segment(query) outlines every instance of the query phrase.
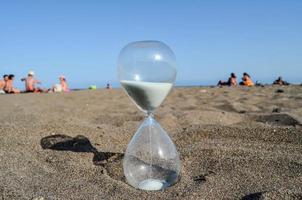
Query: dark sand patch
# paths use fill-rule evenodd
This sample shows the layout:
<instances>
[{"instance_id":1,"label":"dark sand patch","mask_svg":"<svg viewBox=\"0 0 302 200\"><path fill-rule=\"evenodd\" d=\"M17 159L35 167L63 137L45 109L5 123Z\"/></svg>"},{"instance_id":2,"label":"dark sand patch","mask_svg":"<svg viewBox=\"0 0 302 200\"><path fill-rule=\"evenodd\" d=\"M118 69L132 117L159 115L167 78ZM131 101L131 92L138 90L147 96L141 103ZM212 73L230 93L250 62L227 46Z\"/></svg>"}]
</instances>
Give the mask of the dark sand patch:
<instances>
[{"instance_id":1,"label":"dark sand patch","mask_svg":"<svg viewBox=\"0 0 302 200\"><path fill-rule=\"evenodd\" d=\"M295 119L289 115L287 114L270 114L268 115L259 115L254 118L257 122L261 122L266 124L278 126L291 126L300 125L300 122Z\"/></svg>"}]
</instances>

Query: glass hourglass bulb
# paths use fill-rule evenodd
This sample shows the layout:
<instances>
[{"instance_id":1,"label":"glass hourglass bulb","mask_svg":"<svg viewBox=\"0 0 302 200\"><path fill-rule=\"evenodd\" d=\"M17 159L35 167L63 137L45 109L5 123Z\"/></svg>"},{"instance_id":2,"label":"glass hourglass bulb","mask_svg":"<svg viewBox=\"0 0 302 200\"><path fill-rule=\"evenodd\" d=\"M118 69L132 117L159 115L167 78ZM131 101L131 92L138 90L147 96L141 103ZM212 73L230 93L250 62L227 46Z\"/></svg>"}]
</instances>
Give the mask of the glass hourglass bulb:
<instances>
[{"instance_id":1,"label":"glass hourglass bulb","mask_svg":"<svg viewBox=\"0 0 302 200\"><path fill-rule=\"evenodd\" d=\"M156 121L153 117L153 113L157 107L159 107L173 87L176 76L176 67L175 57L171 49L163 43L158 41L142 41L129 44L121 50L118 61L118 72L120 82L128 95L133 101L147 116L131 140L128 146L124 157L123 164L124 173L128 183L134 187L144 190L161 190L174 184L178 181L181 167L179 155L174 144L168 135Z\"/></svg>"}]
</instances>

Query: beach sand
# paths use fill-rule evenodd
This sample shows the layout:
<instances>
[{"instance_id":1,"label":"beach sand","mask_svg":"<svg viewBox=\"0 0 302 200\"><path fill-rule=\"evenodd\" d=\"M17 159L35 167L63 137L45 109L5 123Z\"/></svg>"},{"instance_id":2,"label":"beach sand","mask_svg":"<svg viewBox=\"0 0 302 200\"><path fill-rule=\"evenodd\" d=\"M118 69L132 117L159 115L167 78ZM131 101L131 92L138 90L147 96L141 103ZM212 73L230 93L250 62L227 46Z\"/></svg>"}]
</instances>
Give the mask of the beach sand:
<instances>
[{"instance_id":1,"label":"beach sand","mask_svg":"<svg viewBox=\"0 0 302 200\"><path fill-rule=\"evenodd\" d=\"M79 91L68 93L4 95L0 95L0 134L0 195L1 199L138 199L298 199L302 199L302 86L269 86L248 88L211 88L207 87L175 88L154 115L171 137L180 153L182 164L181 179L177 184L163 191L155 192L147 192L134 189L125 182L122 169L122 158L129 141L144 118L142 114L121 89L88 91Z\"/></svg>"}]
</instances>

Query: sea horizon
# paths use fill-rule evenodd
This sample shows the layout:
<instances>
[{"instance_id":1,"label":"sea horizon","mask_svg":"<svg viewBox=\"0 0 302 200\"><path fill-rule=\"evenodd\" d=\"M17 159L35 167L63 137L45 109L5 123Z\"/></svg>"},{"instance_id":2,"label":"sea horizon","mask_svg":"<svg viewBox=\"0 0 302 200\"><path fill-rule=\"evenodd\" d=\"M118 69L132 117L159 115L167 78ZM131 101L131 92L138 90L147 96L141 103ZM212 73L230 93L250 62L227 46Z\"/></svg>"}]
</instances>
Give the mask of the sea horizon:
<instances>
[{"instance_id":1,"label":"sea horizon","mask_svg":"<svg viewBox=\"0 0 302 200\"><path fill-rule=\"evenodd\" d=\"M67 78L70 89L74 90L78 90L87 89L91 86L93 85L97 87L98 89L102 88L106 88L107 83L109 83L110 84L112 88L121 88L120 82L116 80L112 81L83 81L85 82L79 81L75 81L68 79ZM218 79L216 80L176 80L175 84L173 84L177 87L196 87L200 86L203 87L212 86L216 86L219 80ZM39 79L42 83L41 85L37 85L37 86L45 89L47 88L51 88L57 82L52 82L48 80L44 81ZM259 83L266 85L272 84L276 77L274 78L269 78L261 80L255 79L254 78L254 83L258 82ZM22 82L17 78L15 80L15 87L21 90L24 90L24 83ZM295 78L297 79L284 79L287 81L291 84L296 85L300 85L302 82L299 78ZM237 79L238 83L241 79Z\"/></svg>"},{"instance_id":2,"label":"sea horizon","mask_svg":"<svg viewBox=\"0 0 302 200\"><path fill-rule=\"evenodd\" d=\"M88 89L89 87L89 86L93 85L97 86L97 89L106 88L106 84L109 83L110 83L111 87L114 88L121 88L121 84L117 81L111 81L106 82L96 82L94 85L93 83L89 84L75 84L77 83L71 84L71 89L78 90ZM215 81L176 81L174 85L176 87L207 87L216 86L218 82L218 79L215 83ZM293 80L288 82L293 85L298 85L302 84L302 81L299 82L298 80ZM273 81L267 80L269 81L260 82L259 80L258 82L264 85L271 85Z\"/></svg>"}]
</instances>

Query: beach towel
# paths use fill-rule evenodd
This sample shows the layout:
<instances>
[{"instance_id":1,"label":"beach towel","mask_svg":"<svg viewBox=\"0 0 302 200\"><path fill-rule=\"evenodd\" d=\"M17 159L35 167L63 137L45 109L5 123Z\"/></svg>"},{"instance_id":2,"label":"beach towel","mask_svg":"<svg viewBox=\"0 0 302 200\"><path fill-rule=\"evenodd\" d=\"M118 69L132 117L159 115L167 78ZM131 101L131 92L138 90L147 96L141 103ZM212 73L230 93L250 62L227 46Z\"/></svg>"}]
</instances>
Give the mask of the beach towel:
<instances>
[{"instance_id":1,"label":"beach towel","mask_svg":"<svg viewBox=\"0 0 302 200\"><path fill-rule=\"evenodd\" d=\"M55 84L54 87L54 92L62 92L63 90L61 84Z\"/></svg>"}]
</instances>

